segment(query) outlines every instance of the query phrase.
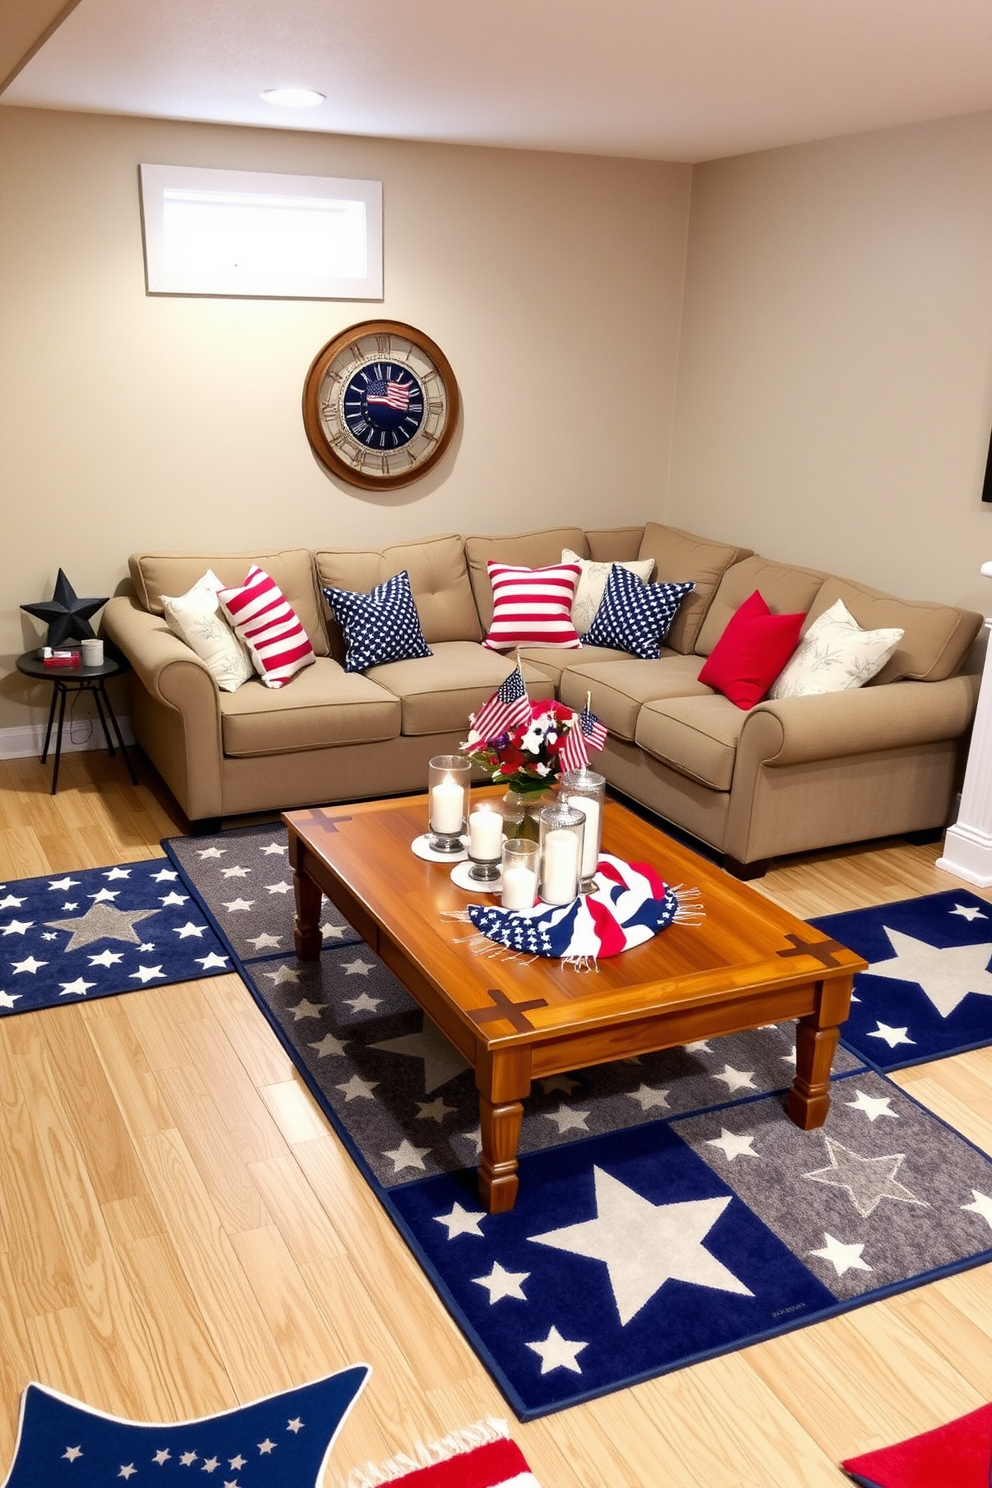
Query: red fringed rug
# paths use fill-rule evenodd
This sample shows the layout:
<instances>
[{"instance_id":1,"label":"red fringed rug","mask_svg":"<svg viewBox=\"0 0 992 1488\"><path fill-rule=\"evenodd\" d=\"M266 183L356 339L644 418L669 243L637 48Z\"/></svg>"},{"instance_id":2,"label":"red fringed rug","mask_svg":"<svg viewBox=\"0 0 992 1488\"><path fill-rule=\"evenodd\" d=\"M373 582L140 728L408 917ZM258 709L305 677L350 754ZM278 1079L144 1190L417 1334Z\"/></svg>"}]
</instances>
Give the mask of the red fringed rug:
<instances>
[{"instance_id":1,"label":"red fringed rug","mask_svg":"<svg viewBox=\"0 0 992 1488\"><path fill-rule=\"evenodd\" d=\"M845 1460L841 1465L853 1480L865 1488L989 1488L992 1471L992 1403L944 1425L892 1446Z\"/></svg>"},{"instance_id":2,"label":"red fringed rug","mask_svg":"<svg viewBox=\"0 0 992 1488\"><path fill-rule=\"evenodd\" d=\"M540 1488L520 1450L507 1436L507 1423L490 1418L464 1430L456 1432L429 1446L419 1446L414 1457L402 1454L376 1468L371 1464L352 1472L348 1480L348 1488L377 1488L384 1484L401 1484L408 1488Z\"/></svg>"}]
</instances>

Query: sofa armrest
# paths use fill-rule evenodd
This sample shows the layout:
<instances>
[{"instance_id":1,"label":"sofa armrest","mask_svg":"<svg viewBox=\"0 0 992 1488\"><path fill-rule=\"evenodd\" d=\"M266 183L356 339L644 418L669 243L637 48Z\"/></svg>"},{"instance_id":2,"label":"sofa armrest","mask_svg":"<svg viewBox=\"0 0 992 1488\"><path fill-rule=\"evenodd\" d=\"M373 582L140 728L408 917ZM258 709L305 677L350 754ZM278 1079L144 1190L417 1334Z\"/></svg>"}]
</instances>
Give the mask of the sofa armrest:
<instances>
[{"instance_id":1,"label":"sofa armrest","mask_svg":"<svg viewBox=\"0 0 992 1488\"><path fill-rule=\"evenodd\" d=\"M162 618L144 610L136 600L128 596L118 596L109 601L104 612L101 628L106 637L122 652L144 687L156 699L176 706L174 694L178 677L166 682L169 669L175 667L183 669L183 683L194 690L200 688L205 701L209 696L216 708L217 687L208 669L194 651L170 631Z\"/></svg>"},{"instance_id":2,"label":"sofa armrest","mask_svg":"<svg viewBox=\"0 0 992 1488\"><path fill-rule=\"evenodd\" d=\"M751 709L742 727L735 764L723 846L724 854L742 864L751 864L781 853L803 851L824 845L933 827L945 819L954 770L957 741L966 735L974 713L980 678L960 675L934 682L901 681L844 692L763 702Z\"/></svg>"},{"instance_id":3,"label":"sofa armrest","mask_svg":"<svg viewBox=\"0 0 992 1488\"><path fill-rule=\"evenodd\" d=\"M222 815L222 773L223 751L218 686L202 660L169 630L163 619L142 609L136 599L121 595L110 600L104 611L101 629L131 665L132 710L131 721L137 738L191 820Z\"/></svg>"},{"instance_id":4,"label":"sofa armrest","mask_svg":"<svg viewBox=\"0 0 992 1488\"><path fill-rule=\"evenodd\" d=\"M967 732L974 715L980 681L978 675L962 674L936 682L905 681L837 693L763 701L750 710L741 733L736 770L761 764L779 766L851 756L954 739Z\"/></svg>"}]
</instances>

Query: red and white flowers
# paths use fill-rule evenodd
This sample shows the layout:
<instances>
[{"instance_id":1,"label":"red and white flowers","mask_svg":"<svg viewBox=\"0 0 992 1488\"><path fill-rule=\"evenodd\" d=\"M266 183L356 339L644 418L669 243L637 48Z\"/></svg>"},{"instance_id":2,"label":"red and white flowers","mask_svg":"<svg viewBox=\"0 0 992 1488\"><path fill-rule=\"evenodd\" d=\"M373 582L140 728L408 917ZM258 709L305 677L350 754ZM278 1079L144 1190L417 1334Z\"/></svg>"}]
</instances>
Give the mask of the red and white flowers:
<instances>
[{"instance_id":1,"label":"red and white flowers","mask_svg":"<svg viewBox=\"0 0 992 1488\"><path fill-rule=\"evenodd\" d=\"M471 728L468 739L461 747L461 752L488 771L492 780L522 794L543 792L556 783L560 775L568 766L561 758L570 731L581 728L579 715L570 708L554 700L541 700L527 704L527 717L490 740L484 740Z\"/></svg>"}]
</instances>

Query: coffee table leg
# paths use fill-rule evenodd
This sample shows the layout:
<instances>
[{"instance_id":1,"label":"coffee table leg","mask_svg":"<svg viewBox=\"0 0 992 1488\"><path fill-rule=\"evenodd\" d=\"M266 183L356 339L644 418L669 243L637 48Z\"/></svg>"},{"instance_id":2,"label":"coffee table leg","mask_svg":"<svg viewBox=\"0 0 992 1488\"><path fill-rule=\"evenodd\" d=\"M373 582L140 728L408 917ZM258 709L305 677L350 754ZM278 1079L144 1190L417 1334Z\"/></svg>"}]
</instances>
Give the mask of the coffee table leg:
<instances>
[{"instance_id":1,"label":"coffee table leg","mask_svg":"<svg viewBox=\"0 0 992 1488\"><path fill-rule=\"evenodd\" d=\"M478 1172L481 1199L489 1213L507 1212L514 1207L519 1186L517 1153L523 1113L523 1102L512 1102L496 1106L480 1095L480 1119L482 1139L482 1153Z\"/></svg>"},{"instance_id":2,"label":"coffee table leg","mask_svg":"<svg viewBox=\"0 0 992 1488\"><path fill-rule=\"evenodd\" d=\"M490 1214L506 1212L513 1208L519 1187L517 1153L523 1113L523 1098L529 1093L531 1056L528 1048L495 1053L483 1051L476 1069L476 1079L479 1095L482 1152L478 1171L481 1200Z\"/></svg>"},{"instance_id":3,"label":"coffee table leg","mask_svg":"<svg viewBox=\"0 0 992 1488\"><path fill-rule=\"evenodd\" d=\"M320 926L320 916L323 896L320 888L298 865L294 865L294 887L296 910L294 925L294 937L296 953L300 960L314 960L319 957L322 947L322 936Z\"/></svg>"},{"instance_id":4,"label":"coffee table leg","mask_svg":"<svg viewBox=\"0 0 992 1488\"><path fill-rule=\"evenodd\" d=\"M796 1074L787 1099L787 1111L792 1121L804 1131L824 1125L829 1109L831 1067L839 1036L839 1025L848 1016L853 978L842 978L819 986L818 1010L798 1020L796 1031Z\"/></svg>"}]
</instances>

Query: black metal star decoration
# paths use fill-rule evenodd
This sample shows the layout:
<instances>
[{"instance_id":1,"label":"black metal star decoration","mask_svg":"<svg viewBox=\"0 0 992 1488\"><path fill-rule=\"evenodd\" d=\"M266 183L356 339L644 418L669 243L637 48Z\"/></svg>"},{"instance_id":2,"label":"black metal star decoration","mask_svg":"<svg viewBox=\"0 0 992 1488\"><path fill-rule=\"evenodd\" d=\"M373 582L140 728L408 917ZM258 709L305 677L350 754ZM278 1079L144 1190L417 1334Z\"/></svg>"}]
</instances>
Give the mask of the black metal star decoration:
<instances>
[{"instance_id":1,"label":"black metal star decoration","mask_svg":"<svg viewBox=\"0 0 992 1488\"><path fill-rule=\"evenodd\" d=\"M22 604L20 608L50 625L46 644L56 648L69 638L83 639L95 637L95 632L88 619L107 602L108 597L94 598L79 598L63 571L59 568L52 601Z\"/></svg>"}]
</instances>

